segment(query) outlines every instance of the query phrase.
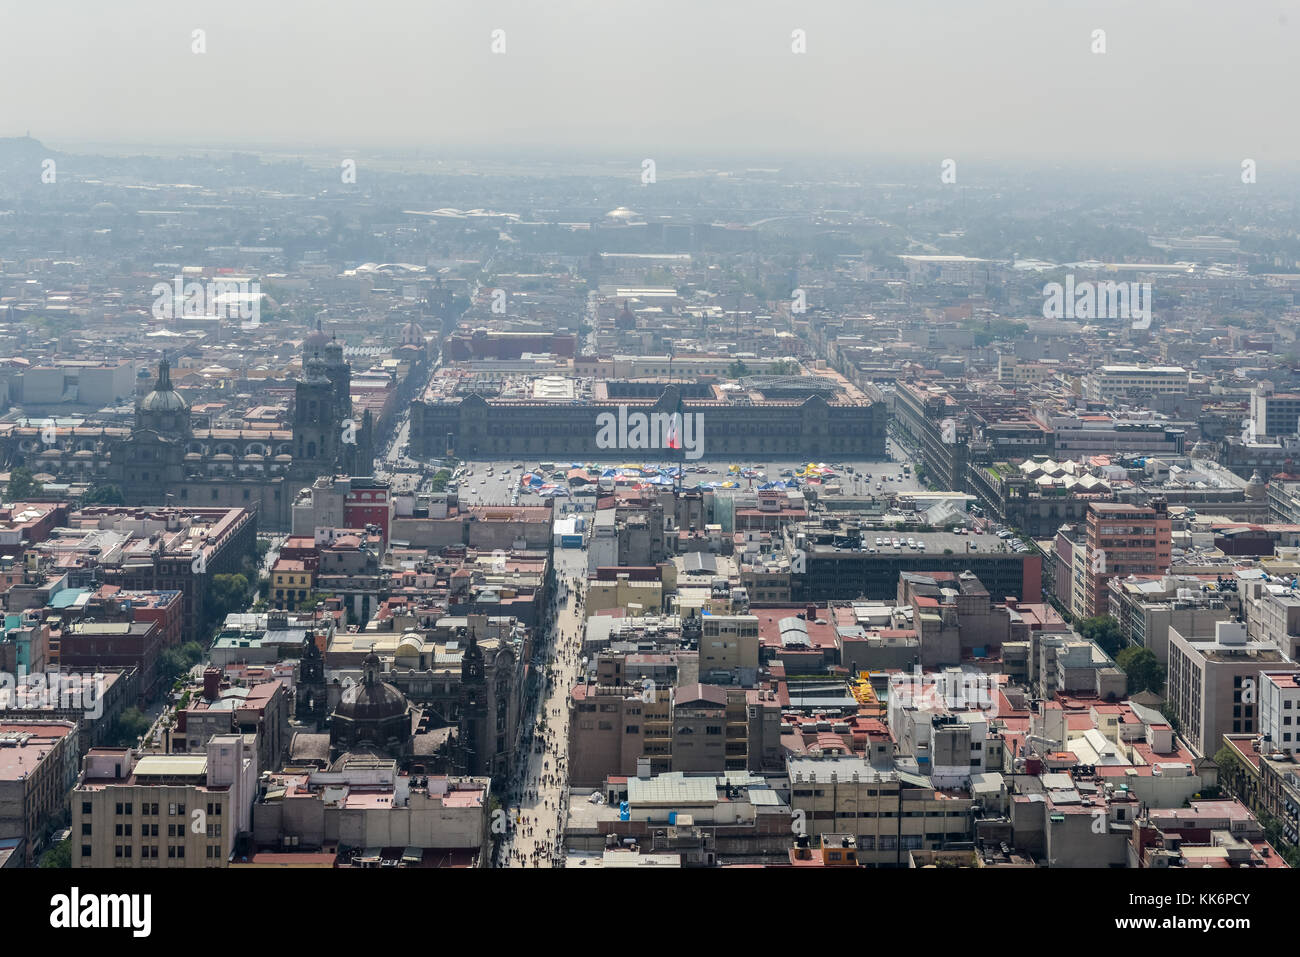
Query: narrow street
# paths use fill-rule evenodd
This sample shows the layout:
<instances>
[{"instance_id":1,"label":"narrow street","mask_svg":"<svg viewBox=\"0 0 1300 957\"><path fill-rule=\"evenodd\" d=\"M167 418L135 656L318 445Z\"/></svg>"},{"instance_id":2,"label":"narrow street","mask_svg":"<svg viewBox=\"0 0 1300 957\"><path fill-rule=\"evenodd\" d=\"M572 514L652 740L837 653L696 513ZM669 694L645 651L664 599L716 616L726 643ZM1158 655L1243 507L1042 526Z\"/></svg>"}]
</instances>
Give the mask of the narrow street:
<instances>
[{"instance_id":1,"label":"narrow street","mask_svg":"<svg viewBox=\"0 0 1300 957\"><path fill-rule=\"evenodd\" d=\"M526 759L520 766L505 800L510 824L498 866L513 867L560 866L562 859L562 824L567 813L568 694L576 680L580 665L583 624L582 596L585 589L586 549L555 549L555 553L557 588L554 624L546 646L538 650L541 660L552 667L553 679L548 686L543 675L540 700L533 717L534 733L523 736Z\"/></svg>"}]
</instances>

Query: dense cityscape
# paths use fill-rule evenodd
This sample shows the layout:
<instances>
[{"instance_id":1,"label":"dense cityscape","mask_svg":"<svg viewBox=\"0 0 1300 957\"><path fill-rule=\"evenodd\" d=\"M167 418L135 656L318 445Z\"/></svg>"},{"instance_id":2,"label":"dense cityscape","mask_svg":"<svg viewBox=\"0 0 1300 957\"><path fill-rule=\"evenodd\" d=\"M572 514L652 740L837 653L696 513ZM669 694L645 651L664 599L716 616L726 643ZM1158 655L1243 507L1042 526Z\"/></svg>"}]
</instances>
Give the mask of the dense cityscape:
<instances>
[{"instance_id":1,"label":"dense cityscape","mask_svg":"<svg viewBox=\"0 0 1300 957\"><path fill-rule=\"evenodd\" d=\"M50 886L51 928L131 927L139 938L186 897L158 869L226 883L288 868L307 908L309 871L798 871L811 869L1034 873L1044 902L1065 872L1106 867L1131 874L1091 916L1116 928L1249 928L1248 895L1300 862L1300 173L1243 156L1201 163L1113 163L690 151L558 152L111 143L4 126L0 139L0 870ZM1083 41L1105 55L1104 30Z\"/></svg>"}]
</instances>

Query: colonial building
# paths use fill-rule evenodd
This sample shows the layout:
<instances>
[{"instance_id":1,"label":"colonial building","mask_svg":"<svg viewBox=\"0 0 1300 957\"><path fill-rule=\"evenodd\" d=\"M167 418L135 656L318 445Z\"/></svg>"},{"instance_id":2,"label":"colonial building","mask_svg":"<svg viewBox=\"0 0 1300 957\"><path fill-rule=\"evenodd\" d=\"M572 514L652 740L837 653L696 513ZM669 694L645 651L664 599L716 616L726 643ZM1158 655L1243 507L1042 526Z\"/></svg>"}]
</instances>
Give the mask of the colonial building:
<instances>
[{"instance_id":1,"label":"colonial building","mask_svg":"<svg viewBox=\"0 0 1300 957\"><path fill-rule=\"evenodd\" d=\"M318 329L304 341L304 378L296 384L292 429L193 429L188 402L172 386L168 359L161 360L155 387L137 403L135 424L128 435L107 441L110 463L103 481L120 486L128 504L185 504L197 506L235 506L258 510L263 529L286 530L290 527L294 494L323 474L370 474L373 466L373 426L369 413L354 421L349 390L350 368L337 341L329 339ZM70 443L84 445L79 436L69 436Z\"/></svg>"}]
</instances>

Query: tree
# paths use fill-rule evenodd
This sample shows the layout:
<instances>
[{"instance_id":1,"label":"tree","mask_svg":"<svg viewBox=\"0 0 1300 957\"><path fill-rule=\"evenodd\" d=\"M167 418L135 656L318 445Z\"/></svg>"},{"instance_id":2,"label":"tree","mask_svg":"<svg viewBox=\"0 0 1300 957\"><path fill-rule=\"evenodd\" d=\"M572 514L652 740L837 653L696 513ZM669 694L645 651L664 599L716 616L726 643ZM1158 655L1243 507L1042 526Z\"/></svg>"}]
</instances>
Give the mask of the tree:
<instances>
[{"instance_id":1,"label":"tree","mask_svg":"<svg viewBox=\"0 0 1300 957\"><path fill-rule=\"evenodd\" d=\"M322 606L326 599L334 597L332 593L326 592L319 592L313 589L308 591L306 597L301 600L297 603L297 610L300 612L312 612L316 611L318 607Z\"/></svg>"},{"instance_id":2,"label":"tree","mask_svg":"<svg viewBox=\"0 0 1300 957\"><path fill-rule=\"evenodd\" d=\"M196 664L204 658L205 652L203 646L194 640L176 648L169 648L160 653L157 666L163 679L169 684L173 682L182 674L186 673Z\"/></svg>"},{"instance_id":3,"label":"tree","mask_svg":"<svg viewBox=\"0 0 1300 957\"><path fill-rule=\"evenodd\" d=\"M1173 707L1167 700L1160 708L1160 712L1169 722L1171 728L1175 734L1182 735L1182 726L1181 721Z\"/></svg>"},{"instance_id":4,"label":"tree","mask_svg":"<svg viewBox=\"0 0 1300 957\"><path fill-rule=\"evenodd\" d=\"M91 487L82 498L83 505L126 505L124 493L118 485L110 485Z\"/></svg>"},{"instance_id":5,"label":"tree","mask_svg":"<svg viewBox=\"0 0 1300 957\"><path fill-rule=\"evenodd\" d=\"M208 610L214 620L224 620L227 614L243 609L249 602L251 585L248 577L242 573L214 575L208 593Z\"/></svg>"},{"instance_id":6,"label":"tree","mask_svg":"<svg viewBox=\"0 0 1300 957\"><path fill-rule=\"evenodd\" d=\"M17 467L10 472L10 478L7 488L7 498L11 501L18 501L33 496L42 494L42 485L35 481L33 474L30 469L23 467Z\"/></svg>"},{"instance_id":7,"label":"tree","mask_svg":"<svg viewBox=\"0 0 1300 957\"><path fill-rule=\"evenodd\" d=\"M137 739L147 732L151 724L149 717L139 709L135 707L131 707L124 710L115 723L109 738L120 747L132 747L136 745Z\"/></svg>"},{"instance_id":8,"label":"tree","mask_svg":"<svg viewBox=\"0 0 1300 957\"><path fill-rule=\"evenodd\" d=\"M1115 619L1107 615L1089 617L1079 622L1077 629L1081 636L1095 643L1107 654L1113 658L1127 646L1127 640Z\"/></svg>"},{"instance_id":9,"label":"tree","mask_svg":"<svg viewBox=\"0 0 1300 957\"><path fill-rule=\"evenodd\" d=\"M1293 868L1300 863L1300 849L1286 840L1282 821L1260 808L1256 815L1265 837L1272 846L1277 849L1287 863Z\"/></svg>"},{"instance_id":10,"label":"tree","mask_svg":"<svg viewBox=\"0 0 1300 957\"><path fill-rule=\"evenodd\" d=\"M730 378L737 379L745 377L750 374L749 368L739 360L735 360L728 368L728 375Z\"/></svg>"},{"instance_id":11,"label":"tree","mask_svg":"<svg viewBox=\"0 0 1300 957\"><path fill-rule=\"evenodd\" d=\"M42 855L39 866L43 868L71 868L71 837L55 845Z\"/></svg>"},{"instance_id":12,"label":"tree","mask_svg":"<svg viewBox=\"0 0 1300 957\"><path fill-rule=\"evenodd\" d=\"M1130 695L1145 691L1150 691L1158 694L1162 691L1165 679L1165 669L1151 650L1144 647L1129 647L1120 651L1115 659L1118 666L1128 677L1127 691Z\"/></svg>"}]
</instances>

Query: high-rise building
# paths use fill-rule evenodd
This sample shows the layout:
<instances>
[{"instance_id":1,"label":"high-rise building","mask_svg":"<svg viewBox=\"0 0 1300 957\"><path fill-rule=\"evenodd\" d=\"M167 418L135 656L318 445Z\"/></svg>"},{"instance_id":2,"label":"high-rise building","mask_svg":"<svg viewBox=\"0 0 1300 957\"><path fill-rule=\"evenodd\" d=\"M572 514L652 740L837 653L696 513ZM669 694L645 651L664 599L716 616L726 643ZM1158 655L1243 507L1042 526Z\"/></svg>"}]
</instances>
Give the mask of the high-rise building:
<instances>
[{"instance_id":1,"label":"high-rise building","mask_svg":"<svg viewBox=\"0 0 1300 957\"><path fill-rule=\"evenodd\" d=\"M1144 574L1163 574L1170 566L1172 543L1172 528L1165 501L1157 499L1149 507L1115 503L1091 503L1087 512L1086 532L1088 569L1085 579L1085 606L1089 616L1107 615L1109 611L1108 581L1111 577Z\"/></svg>"}]
</instances>

